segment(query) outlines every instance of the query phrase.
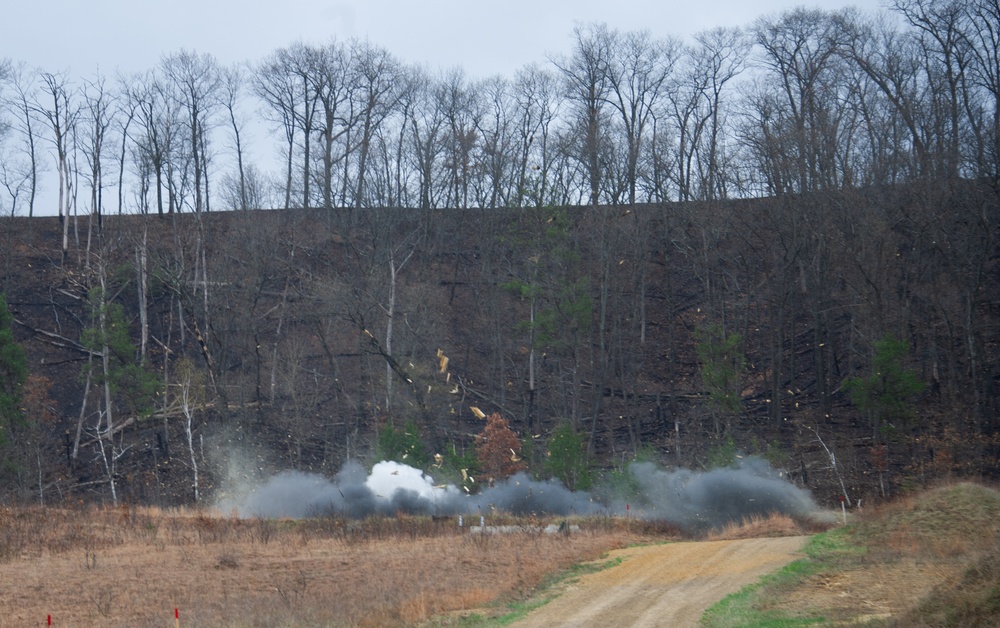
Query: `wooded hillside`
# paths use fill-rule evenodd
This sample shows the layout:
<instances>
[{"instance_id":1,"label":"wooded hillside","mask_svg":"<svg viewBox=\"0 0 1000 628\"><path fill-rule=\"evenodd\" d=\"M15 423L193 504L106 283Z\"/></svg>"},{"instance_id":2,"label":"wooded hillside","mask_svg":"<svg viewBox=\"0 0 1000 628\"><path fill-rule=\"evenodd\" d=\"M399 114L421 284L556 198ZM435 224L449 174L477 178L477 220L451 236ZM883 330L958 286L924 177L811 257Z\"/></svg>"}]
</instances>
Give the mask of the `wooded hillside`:
<instances>
[{"instance_id":1,"label":"wooded hillside","mask_svg":"<svg viewBox=\"0 0 1000 628\"><path fill-rule=\"evenodd\" d=\"M992 187L960 181L748 201L496 210L308 209L114 217L71 219L71 252L63 263L58 218L3 219L3 273L15 339L27 351L26 420L4 424L4 492L8 499L112 498L130 501L191 503L197 466L201 500L248 454L258 470L294 468L334 474L347 457L371 459L383 428L413 429L427 452L453 458L469 452L484 423L470 407L502 414L522 439L531 470L543 474L549 436L565 424L583 436L589 464L611 470L638 456L697 469L733 451L764 454L827 502L840 495L840 476L853 499L953 474L998 476L998 383L1000 379L1000 255L997 248L1000 198Z\"/></svg>"}]
</instances>

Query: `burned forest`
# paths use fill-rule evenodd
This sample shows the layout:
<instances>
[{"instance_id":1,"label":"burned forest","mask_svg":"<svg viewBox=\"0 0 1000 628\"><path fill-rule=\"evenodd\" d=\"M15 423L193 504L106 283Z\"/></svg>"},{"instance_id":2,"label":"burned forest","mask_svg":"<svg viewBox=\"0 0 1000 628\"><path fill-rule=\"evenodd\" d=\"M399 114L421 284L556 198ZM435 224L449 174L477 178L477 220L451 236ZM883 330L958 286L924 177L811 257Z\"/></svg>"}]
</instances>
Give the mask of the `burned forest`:
<instances>
[{"instance_id":1,"label":"burned forest","mask_svg":"<svg viewBox=\"0 0 1000 628\"><path fill-rule=\"evenodd\" d=\"M473 453L482 413L500 413L519 437L529 472L544 475L554 432L566 427L576 435L587 467L608 473L638 458L698 470L744 455L761 455L822 498L877 495L950 475L997 476L998 266L996 243L982 221L995 221L999 198L992 187L965 183L709 203L488 210L300 209L189 214L72 219L73 248L62 261L58 218L5 219L5 287L15 340L27 355L26 419L5 425L6 495L23 499L109 499L172 504L210 498L239 461L253 474L292 469L334 475L346 459L375 460L380 452L380 435L393 432L417 445L406 463L445 475ZM920 385L901 389L893 374L907 374ZM871 399L852 391L868 386Z\"/></svg>"}]
</instances>

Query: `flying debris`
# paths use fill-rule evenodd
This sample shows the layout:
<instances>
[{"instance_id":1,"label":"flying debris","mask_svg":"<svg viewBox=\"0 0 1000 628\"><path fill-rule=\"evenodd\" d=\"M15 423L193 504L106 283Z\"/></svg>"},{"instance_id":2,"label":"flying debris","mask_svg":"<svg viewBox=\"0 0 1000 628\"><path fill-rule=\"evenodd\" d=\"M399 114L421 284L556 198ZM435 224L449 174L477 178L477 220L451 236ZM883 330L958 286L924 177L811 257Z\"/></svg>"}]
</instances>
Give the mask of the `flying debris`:
<instances>
[{"instance_id":1,"label":"flying debris","mask_svg":"<svg viewBox=\"0 0 1000 628\"><path fill-rule=\"evenodd\" d=\"M485 419L487 417L486 416L478 407L472 406L470 408L473 413L477 418L481 419Z\"/></svg>"}]
</instances>

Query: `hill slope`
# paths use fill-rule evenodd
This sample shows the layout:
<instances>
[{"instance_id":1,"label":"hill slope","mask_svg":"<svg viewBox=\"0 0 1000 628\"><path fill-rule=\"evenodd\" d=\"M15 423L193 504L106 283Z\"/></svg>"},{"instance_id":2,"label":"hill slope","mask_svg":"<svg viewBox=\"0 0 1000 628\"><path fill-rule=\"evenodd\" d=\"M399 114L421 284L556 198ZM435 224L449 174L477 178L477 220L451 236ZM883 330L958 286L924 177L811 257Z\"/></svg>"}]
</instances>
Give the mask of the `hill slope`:
<instances>
[{"instance_id":1,"label":"hill slope","mask_svg":"<svg viewBox=\"0 0 1000 628\"><path fill-rule=\"evenodd\" d=\"M109 498L109 477L124 499L160 503L191 502L196 466L203 498L231 474L265 474L274 469L296 468L333 474L345 458L370 456L382 431L415 426L428 464L434 452L450 461L472 452L473 437L483 426L470 407L503 414L527 444L528 463L543 473L549 434L565 423L581 434L591 461L608 469L650 452L664 463L696 468L739 451L765 454L825 503L835 503L845 487L851 500L893 492L898 485L950 473L997 474L1000 307L989 295L1000 293L996 195L990 190L932 187L894 192L659 207L486 210L292 210L164 216L108 216L100 229L87 218L74 219L65 261L56 218L2 220L4 284L19 340L28 351L38 393L28 413L34 419L53 409L53 419L9 427L14 445L4 451L12 496ZM878 416L858 412L842 387L847 378L870 375L875 342L888 334L906 342L901 365L925 383L922 394L904 400L905 414ZM158 383L156 394L144 398L135 380L102 387L104 350L87 342L113 304L130 348L111 355L121 367L137 364ZM728 377L705 379L706 364ZM952 209L935 214L939 201Z\"/></svg>"}]
</instances>

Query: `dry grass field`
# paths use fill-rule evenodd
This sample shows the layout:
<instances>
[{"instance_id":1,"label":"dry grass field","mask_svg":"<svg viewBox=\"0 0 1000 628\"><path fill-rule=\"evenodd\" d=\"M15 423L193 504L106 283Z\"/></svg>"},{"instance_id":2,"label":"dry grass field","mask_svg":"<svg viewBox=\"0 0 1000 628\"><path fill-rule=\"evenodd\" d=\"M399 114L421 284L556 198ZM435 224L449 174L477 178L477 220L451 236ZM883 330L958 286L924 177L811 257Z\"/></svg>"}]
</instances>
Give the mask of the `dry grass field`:
<instances>
[{"instance_id":1,"label":"dry grass field","mask_svg":"<svg viewBox=\"0 0 1000 628\"><path fill-rule=\"evenodd\" d=\"M562 521L489 516L487 524L519 529L506 534L480 534L457 526L457 520L405 515L357 520L331 517L295 520L248 518L208 511L143 508L16 508L0 508L0 626L44 626L49 615L54 626L173 626L176 607L182 626L371 626L460 624L471 609L481 617L505 614L511 603L532 600L561 571L630 545L683 539L681 532L667 525L610 517L570 519L570 534L543 532L543 525ZM783 621L830 621L853 625L997 625L1000 596L996 584L1000 568L1000 491L972 484L957 484L914 495L856 515L854 523L814 537L805 549L809 559L795 563L755 592L742 593L715 614L711 626L784 625ZM811 534L824 528L779 515L749 520L708 534L707 541Z\"/></svg>"},{"instance_id":2,"label":"dry grass field","mask_svg":"<svg viewBox=\"0 0 1000 628\"><path fill-rule=\"evenodd\" d=\"M525 599L552 573L627 545L678 537L672 528L619 519L593 518L577 522L581 529L571 534L546 534L536 525L547 522L495 518L490 523L515 523L529 527L515 534L474 534L458 528L456 519L436 520L429 517L374 518L361 521L331 518L296 520L243 519L216 513L135 508L27 508L0 509L0 623L13 626L44 625L50 615L54 626L173 626L176 607L182 626L242 626L411 625L443 613Z\"/></svg>"}]
</instances>

